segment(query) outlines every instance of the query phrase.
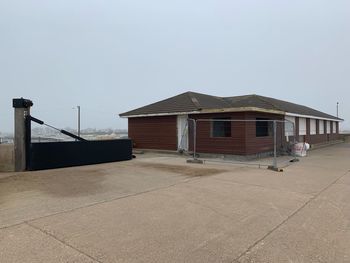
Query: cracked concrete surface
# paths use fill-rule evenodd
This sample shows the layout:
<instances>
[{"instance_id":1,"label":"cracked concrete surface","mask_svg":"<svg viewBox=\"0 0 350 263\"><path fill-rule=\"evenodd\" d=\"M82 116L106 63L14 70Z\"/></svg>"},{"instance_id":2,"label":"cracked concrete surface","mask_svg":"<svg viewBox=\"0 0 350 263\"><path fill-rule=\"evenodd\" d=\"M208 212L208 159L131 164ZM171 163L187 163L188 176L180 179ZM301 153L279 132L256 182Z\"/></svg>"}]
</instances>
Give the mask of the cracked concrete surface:
<instances>
[{"instance_id":1,"label":"cracked concrete surface","mask_svg":"<svg viewBox=\"0 0 350 263\"><path fill-rule=\"evenodd\" d=\"M285 173L277 173L269 170L226 164L186 164L184 159L173 156L164 157L145 155L132 161L53 170L2 175L0 179L0 262L223 262L350 262L350 144L340 144L331 147L312 151L309 156L285 169Z\"/></svg>"}]
</instances>

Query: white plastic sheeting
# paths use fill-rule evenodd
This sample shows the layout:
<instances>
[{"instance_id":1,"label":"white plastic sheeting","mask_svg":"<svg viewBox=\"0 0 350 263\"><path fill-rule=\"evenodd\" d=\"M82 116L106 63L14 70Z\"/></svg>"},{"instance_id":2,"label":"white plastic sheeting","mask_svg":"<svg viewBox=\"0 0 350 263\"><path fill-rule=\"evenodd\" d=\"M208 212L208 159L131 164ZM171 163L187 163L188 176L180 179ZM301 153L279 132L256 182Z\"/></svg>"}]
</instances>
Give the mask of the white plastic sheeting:
<instances>
[{"instance_id":1,"label":"white plastic sheeting","mask_svg":"<svg viewBox=\"0 0 350 263\"><path fill-rule=\"evenodd\" d=\"M188 151L188 122L187 124L188 115L178 115L177 118L177 124L178 142L178 150L183 150Z\"/></svg>"},{"instance_id":2,"label":"white plastic sheeting","mask_svg":"<svg viewBox=\"0 0 350 263\"><path fill-rule=\"evenodd\" d=\"M324 134L324 121L323 120L319 120L319 134Z\"/></svg>"},{"instance_id":3,"label":"white plastic sheeting","mask_svg":"<svg viewBox=\"0 0 350 263\"><path fill-rule=\"evenodd\" d=\"M294 134L295 118L296 117L290 116L285 116L285 121L286 119L285 126L285 136L293 136Z\"/></svg>"},{"instance_id":4,"label":"white plastic sheeting","mask_svg":"<svg viewBox=\"0 0 350 263\"><path fill-rule=\"evenodd\" d=\"M330 134L331 130L330 129L330 121L327 121L326 124L327 125L326 128L326 133L329 134Z\"/></svg>"},{"instance_id":5,"label":"white plastic sheeting","mask_svg":"<svg viewBox=\"0 0 350 263\"><path fill-rule=\"evenodd\" d=\"M315 135L316 133L316 119L310 119L310 133L311 135Z\"/></svg>"},{"instance_id":6,"label":"white plastic sheeting","mask_svg":"<svg viewBox=\"0 0 350 263\"><path fill-rule=\"evenodd\" d=\"M306 135L307 130L306 129L306 118L301 118L300 116L299 121L299 135Z\"/></svg>"}]
</instances>

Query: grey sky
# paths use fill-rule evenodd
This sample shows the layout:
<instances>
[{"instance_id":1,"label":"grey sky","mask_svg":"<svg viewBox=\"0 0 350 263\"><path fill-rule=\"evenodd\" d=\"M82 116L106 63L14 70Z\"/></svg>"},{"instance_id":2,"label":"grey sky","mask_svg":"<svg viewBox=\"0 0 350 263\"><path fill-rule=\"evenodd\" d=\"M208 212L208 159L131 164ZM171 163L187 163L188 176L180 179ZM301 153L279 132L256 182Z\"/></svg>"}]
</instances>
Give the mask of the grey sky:
<instances>
[{"instance_id":1,"label":"grey sky","mask_svg":"<svg viewBox=\"0 0 350 263\"><path fill-rule=\"evenodd\" d=\"M59 127L75 127L77 112L71 108L76 105L82 105L82 128L91 127L102 128L106 127L127 128L127 120L120 119L116 114L190 90L220 96L230 96L254 93L286 100L310 106L330 114L336 115L336 101L340 102L340 116L346 120L341 127L350 129L350 1L308 0L296 1L284 0L266 1L258 0L226 1L186 0L168 1L160 0L138 1L94 0L68 1L0 0L0 131L13 131L13 112L11 101L13 97L25 97L34 100L33 115Z\"/></svg>"}]
</instances>

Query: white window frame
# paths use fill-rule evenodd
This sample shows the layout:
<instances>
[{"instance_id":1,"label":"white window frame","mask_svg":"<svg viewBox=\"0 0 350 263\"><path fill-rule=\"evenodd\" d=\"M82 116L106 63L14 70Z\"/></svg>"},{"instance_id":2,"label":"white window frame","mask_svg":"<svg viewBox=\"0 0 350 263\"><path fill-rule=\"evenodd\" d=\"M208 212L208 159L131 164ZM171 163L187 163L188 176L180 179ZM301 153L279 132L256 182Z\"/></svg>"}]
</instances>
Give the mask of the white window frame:
<instances>
[{"instance_id":1,"label":"white window frame","mask_svg":"<svg viewBox=\"0 0 350 263\"><path fill-rule=\"evenodd\" d=\"M336 134L336 128L337 122L333 122L333 128L332 126L333 132L333 134Z\"/></svg>"}]
</instances>

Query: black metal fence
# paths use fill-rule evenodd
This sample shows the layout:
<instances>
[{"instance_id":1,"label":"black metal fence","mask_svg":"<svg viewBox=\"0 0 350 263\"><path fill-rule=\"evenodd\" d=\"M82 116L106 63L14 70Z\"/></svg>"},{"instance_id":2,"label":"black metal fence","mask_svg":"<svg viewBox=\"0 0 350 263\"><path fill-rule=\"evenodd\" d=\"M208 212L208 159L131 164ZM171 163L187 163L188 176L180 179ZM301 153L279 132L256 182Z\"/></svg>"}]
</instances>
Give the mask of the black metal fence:
<instances>
[{"instance_id":1,"label":"black metal fence","mask_svg":"<svg viewBox=\"0 0 350 263\"><path fill-rule=\"evenodd\" d=\"M86 141L74 142L75 141L61 142L50 142L30 143L30 147L29 156L27 156L27 170L38 170L56 168L102 163L128 160L132 159L132 141L129 139L118 139L116 140Z\"/></svg>"}]
</instances>

